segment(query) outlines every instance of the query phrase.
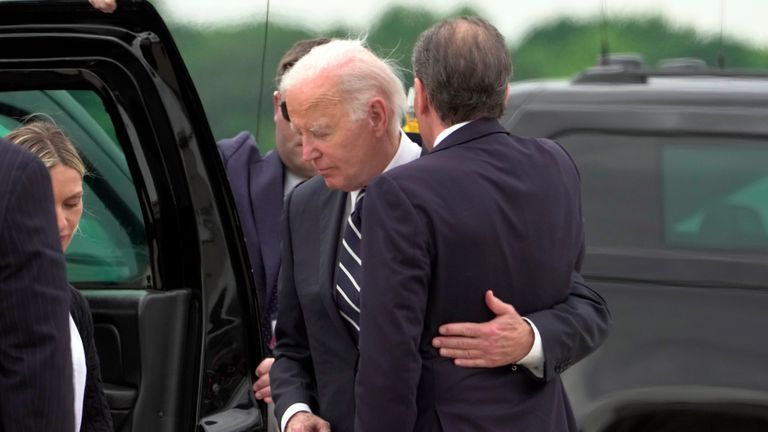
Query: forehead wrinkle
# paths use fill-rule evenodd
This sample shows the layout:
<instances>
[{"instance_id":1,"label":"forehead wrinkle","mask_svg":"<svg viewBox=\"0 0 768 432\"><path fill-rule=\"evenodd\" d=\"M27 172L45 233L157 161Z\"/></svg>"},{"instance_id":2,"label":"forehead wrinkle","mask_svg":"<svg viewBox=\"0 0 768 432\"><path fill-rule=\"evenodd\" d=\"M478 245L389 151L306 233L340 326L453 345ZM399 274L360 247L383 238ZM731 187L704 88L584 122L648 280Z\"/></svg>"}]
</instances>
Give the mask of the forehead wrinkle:
<instances>
[{"instance_id":1,"label":"forehead wrinkle","mask_svg":"<svg viewBox=\"0 0 768 432\"><path fill-rule=\"evenodd\" d=\"M324 93L317 96L313 99L308 102L305 107L301 110L303 114L311 113L316 110L321 111L325 111L338 105L341 103L341 98L333 94L328 93Z\"/></svg>"},{"instance_id":2,"label":"forehead wrinkle","mask_svg":"<svg viewBox=\"0 0 768 432\"><path fill-rule=\"evenodd\" d=\"M322 92L311 99L301 106L296 107L297 113L300 117L305 117L306 121L306 130L315 132L328 127L329 120L329 116L333 116L333 109L341 105L342 99L333 92ZM296 129L294 124L291 124L292 129Z\"/></svg>"}]
</instances>

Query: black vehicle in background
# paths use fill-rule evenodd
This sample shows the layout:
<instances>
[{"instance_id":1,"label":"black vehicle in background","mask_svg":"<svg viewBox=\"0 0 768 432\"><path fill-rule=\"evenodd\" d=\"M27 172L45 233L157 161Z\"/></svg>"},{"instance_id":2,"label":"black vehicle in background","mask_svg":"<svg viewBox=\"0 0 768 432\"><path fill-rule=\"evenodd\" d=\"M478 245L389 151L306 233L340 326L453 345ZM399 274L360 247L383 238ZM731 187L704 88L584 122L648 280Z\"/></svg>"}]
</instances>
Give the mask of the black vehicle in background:
<instances>
[{"instance_id":1,"label":"black vehicle in background","mask_svg":"<svg viewBox=\"0 0 768 432\"><path fill-rule=\"evenodd\" d=\"M227 179L197 93L163 22L149 3L142 1L121 1L119 14L110 15L95 11L86 1L42 1L0 2L0 133L12 129L28 114L45 113L60 125L78 146L91 174L85 178L84 213L80 231L67 254L69 278L86 297L94 315L96 345L100 356L105 389L117 431L265 431L265 405L254 403L251 373L262 358L256 303L252 291L249 266Z\"/></svg>"},{"instance_id":2,"label":"black vehicle in background","mask_svg":"<svg viewBox=\"0 0 768 432\"><path fill-rule=\"evenodd\" d=\"M582 178L583 205L588 249L582 274L605 297L614 317L611 335L598 351L564 373L564 380L582 431L766 431L768 427L768 340L763 333L768 326L768 74L707 68L700 60L678 59L649 70L638 58L616 57L568 81L530 82L513 85L503 123L514 134L550 137L564 145L577 162Z\"/></svg>"}]
</instances>

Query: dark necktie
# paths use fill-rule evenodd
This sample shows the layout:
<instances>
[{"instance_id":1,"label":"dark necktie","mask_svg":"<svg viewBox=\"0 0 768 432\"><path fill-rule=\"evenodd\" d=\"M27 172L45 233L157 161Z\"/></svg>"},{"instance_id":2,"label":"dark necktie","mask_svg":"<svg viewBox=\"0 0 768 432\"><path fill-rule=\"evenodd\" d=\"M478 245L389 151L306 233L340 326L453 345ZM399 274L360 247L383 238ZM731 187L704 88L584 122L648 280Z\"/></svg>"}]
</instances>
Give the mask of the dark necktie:
<instances>
[{"instance_id":1,"label":"dark necktie","mask_svg":"<svg viewBox=\"0 0 768 432\"><path fill-rule=\"evenodd\" d=\"M357 197L353 211L348 218L342 241L341 249L339 253L339 261L335 279L335 296L340 315L341 315L357 344L359 334L360 300L360 283L362 272L361 252L362 212L362 201L366 189L362 189Z\"/></svg>"}]
</instances>

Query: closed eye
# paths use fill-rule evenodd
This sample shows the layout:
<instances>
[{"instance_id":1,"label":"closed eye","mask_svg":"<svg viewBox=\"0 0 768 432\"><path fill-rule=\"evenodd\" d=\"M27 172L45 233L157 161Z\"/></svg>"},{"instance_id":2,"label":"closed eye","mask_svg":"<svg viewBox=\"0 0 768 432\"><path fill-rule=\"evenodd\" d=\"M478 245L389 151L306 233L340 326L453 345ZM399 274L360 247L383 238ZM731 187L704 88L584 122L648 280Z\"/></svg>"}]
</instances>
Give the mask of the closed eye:
<instances>
[{"instance_id":1,"label":"closed eye","mask_svg":"<svg viewBox=\"0 0 768 432\"><path fill-rule=\"evenodd\" d=\"M82 204L82 193L79 193L67 199L63 202L63 206L68 209L72 209L76 208Z\"/></svg>"}]
</instances>

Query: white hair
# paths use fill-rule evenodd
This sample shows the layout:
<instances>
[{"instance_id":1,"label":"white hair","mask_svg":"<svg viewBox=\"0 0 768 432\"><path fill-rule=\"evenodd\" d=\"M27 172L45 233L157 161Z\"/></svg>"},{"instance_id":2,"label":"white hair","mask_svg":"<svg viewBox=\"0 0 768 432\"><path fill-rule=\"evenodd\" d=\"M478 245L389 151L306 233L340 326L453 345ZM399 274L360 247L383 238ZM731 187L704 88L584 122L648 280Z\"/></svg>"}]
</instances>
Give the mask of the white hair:
<instances>
[{"instance_id":1,"label":"white hair","mask_svg":"<svg viewBox=\"0 0 768 432\"><path fill-rule=\"evenodd\" d=\"M289 89L300 83L315 79L322 74L338 77L338 89L353 120L366 117L371 99L378 96L382 98L391 110L390 129L394 134L398 131L406 109L406 96L398 68L393 61L379 58L367 48L363 40L348 40L334 39L327 43L315 47L303 57L283 76L279 90L283 95Z\"/></svg>"}]
</instances>

